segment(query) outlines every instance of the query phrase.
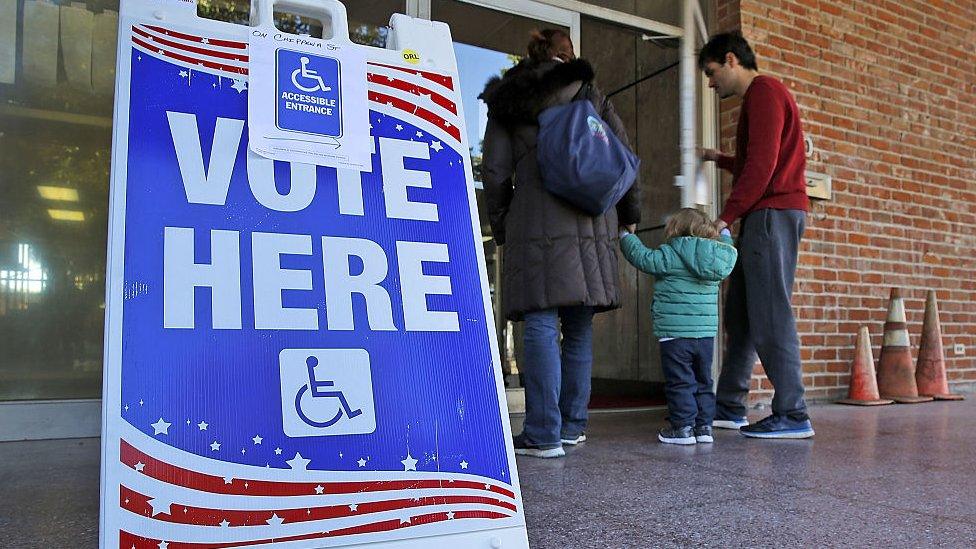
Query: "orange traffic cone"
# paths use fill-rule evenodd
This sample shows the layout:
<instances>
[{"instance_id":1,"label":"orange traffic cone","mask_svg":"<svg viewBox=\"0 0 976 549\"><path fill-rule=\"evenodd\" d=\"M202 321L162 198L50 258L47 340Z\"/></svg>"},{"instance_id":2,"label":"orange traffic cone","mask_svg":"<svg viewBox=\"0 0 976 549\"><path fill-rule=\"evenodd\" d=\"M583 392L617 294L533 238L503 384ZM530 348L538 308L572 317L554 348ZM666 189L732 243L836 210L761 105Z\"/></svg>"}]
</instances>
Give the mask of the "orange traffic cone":
<instances>
[{"instance_id":1,"label":"orange traffic cone","mask_svg":"<svg viewBox=\"0 0 976 549\"><path fill-rule=\"evenodd\" d=\"M925 396L931 396L938 400L963 400L964 396L950 393L947 381L940 323L935 291L929 290L927 297L926 306L916 372L916 381L919 394Z\"/></svg>"},{"instance_id":2,"label":"orange traffic cone","mask_svg":"<svg viewBox=\"0 0 976 549\"><path fill-rule=\"evenodd\" d=\"M851 366L851 375L848 398L837 401L842 404L869 406L891 404L893 400L880 398L875 373L874 360L870 342L869 329L865 326L861 326L856 341L855 356Z\"/></svg>"},{"instance_id":3,"label":"orange traffic cone","mask_svg":"<svg viewBox=\"0 0 976 549\"><path fill-rule=\"evenodd\" d=\"M899 403L915 403L931 401L933 397L919 397L915 377L915 370L910 350L910 343L903 301L899 288L892 288L890 296L887 319L884 325L884 337L877 372L877 382L881 398L889 398Z\"/></svg>"}]
</instances>

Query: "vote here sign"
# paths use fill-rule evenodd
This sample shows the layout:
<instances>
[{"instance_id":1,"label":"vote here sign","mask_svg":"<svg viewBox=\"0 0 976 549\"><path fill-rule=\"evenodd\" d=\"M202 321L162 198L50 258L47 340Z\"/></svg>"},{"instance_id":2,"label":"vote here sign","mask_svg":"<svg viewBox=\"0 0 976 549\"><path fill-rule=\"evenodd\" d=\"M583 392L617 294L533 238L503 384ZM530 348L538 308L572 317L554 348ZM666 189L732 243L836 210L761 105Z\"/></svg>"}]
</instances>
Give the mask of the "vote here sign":
<instances>
[{"instance_id":1,"label":"vote here sign","mask_svg":"<svg viewBox=\"0 0 976 549\"><path fill-rule=\"evenodd\" d=\"M390 55L368 64L369 127L344 127L342 132L369 132L372 153L369 169L361 171L272 161L249 151L247 140L247 30L188 17L185 24L144 21L123 14L113 164L103 451L102 544L107 547L206 547L261 546L317 547L519 529L524 540L524 523L501 386L456 76L401 66Z\"/></svg>"}]
</instances>

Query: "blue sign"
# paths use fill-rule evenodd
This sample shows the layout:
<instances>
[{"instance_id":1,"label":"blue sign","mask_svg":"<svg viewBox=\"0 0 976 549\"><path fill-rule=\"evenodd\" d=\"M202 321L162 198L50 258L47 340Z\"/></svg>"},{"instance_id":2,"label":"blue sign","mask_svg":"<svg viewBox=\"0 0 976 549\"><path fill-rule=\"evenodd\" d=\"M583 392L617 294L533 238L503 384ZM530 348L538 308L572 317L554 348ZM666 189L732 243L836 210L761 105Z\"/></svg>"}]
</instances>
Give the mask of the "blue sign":
<instances>
[{"instance_id":1,"label":"blue sign","mask_svg":"<svg viewBox=\"0 0 976 549\"><path fill-rule=\"evenodd\" d=\"M276 124L281 129L337 137L342 135L340 66L338 59L285 49L278 49L276 53L277 97Z\"/></svg>"},{"instance_id":2,"label":"blue sign","mask_svg":"<svg viewBox=\"0 0 976 549\"><path fill-rule=\"evenodd\" d=\"M332 546L400 541L412 548L427 547L434 535L449 547L506 539L515 547L526 547L524 518L501 383L470 172L454 76L362 60L369 108L367 123L347 124L346 137L361 137L372 151L365 171L274 161L248 149L249 60L243 54L229 60L227 51L247 51L245 26L236 37L214 32L211 23L186 10L194 25L173 28L123 21L116 98L108 288L101 507L103 547ZM338 60L282 51L277 69L308 89L303 95L338 98ZM334 123L338 132L342 112L303 114ZM406 24L414 32L430 32L430 23ZM416 92L416 102L404 100L405 88Z\"/></svg>"},{"instance_id":3,"label":"blue sign","mask_svg":"<svg viewBox=\"0 0 976 549\"><path fill-rule=\"evenodd\" d=\"M136 52L132 64L130 128L140 128L130 136L126 206L125 288L132 296L124 302L122 400L131 407L122 416L148 435L159 416L175 422L164 441L195 454L246 464L284 468L296 452L311 460L311 468L361 470L357 460L366 458L369 468L397 470L408 453L419 460L417 469L478 473L505 482L509 475L493 373L481 291L462 158L456 150L432 145L433 138L402 118L370 112L377 149L371 171L361 174L363 215L340 214L337 169L314 166L314 197L302 211L275 211L254 198L258 177L273 177L273 188L282 195L295 185L296 171L285 163L248 159L244 122L247 91L238 92L227 79L201 72L183 78L180 67ZM408 187L410 202L436 210L437 222L390 217L383 189L386 168L429 177L431 188ZM411 268L443 287L445 293L428 293L418 302L404 282ZM202 194L223 167L231 167L225 198L218 203ZM360 371L345 402L327 395L337 386L316 385L316 381L334 382ZM198 189L186 186L193 154L199 163L209 159L209 173ZM426 330L413 306L422 309L419 316L443 314L457 324L438 331ZM397 159L403 168L382 160L383 151L404 148L425 152ZM290 282L283 290L266 281L267 272ZM333 425L316 427L341 409L344 416ZM338 430L355 422L366 425L343 435ZM190 146L181 171L178 146ZM193 273L194 280L166 278Z\"/></svg>"}]
</instances>

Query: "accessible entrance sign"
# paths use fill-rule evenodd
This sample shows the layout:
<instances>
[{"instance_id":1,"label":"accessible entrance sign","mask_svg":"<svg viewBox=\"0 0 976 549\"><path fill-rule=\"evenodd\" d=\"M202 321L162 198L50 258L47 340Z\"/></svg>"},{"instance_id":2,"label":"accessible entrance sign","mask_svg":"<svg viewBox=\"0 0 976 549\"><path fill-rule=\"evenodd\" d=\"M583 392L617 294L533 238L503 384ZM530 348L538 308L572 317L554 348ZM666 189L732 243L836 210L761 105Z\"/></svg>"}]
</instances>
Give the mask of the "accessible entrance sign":
<instances>
[{"instance_id":1,"label":"accessible entrance sign","mask_svg":"<svg viewBox=\"0 0 976 549\"><path fill-rule=\"evenodd\" d=\"M343 49L362 55L368 109L363 124L344 116L344 97L333 93L343 56L280 53L304 89L286 89L295 104L325 107L311 131L364 140L369 155L366 167L275 161L253 151L248 139L249 35L253 28L198 18L195 4L178 0L122 0L113 154L106 322L100 546L168 549L215 547L323 547L378 544L387 547L527 547L525 525L503 391L452 43L447 25L393 15L387 50L352 45L345 33L345 10L340 2L289 0L282 7L332 20ZM271 119L290 130L308 131L282 104L269 106Z\"/></svg>"}]
</instances>

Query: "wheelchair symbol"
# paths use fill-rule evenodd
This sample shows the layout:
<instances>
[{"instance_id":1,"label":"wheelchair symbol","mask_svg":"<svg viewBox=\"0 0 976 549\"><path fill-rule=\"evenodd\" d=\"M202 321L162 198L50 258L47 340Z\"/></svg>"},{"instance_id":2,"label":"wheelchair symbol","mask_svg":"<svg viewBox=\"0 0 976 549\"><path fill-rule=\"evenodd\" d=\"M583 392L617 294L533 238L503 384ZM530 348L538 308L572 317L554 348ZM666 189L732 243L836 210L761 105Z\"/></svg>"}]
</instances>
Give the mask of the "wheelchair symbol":
<instances>
[{"instance_id":1,"label":"wheelchair symbol","mask_svg":"<svg viewBox=\"0 0 976 549\"><path fill-rule=\"evenodd\" d=\"M327 92L332 90L331 86L326 86L322 79L315 70L309 69L307 65L311 60L303 55L300 59L301 67L293 71L291 75L291 79L294 86L303 91L308 92L313 92L320 91ZM314 85L310 86L305 86L299 83L299 78L312 81Z\"/></svg>"},{"instance_id":2,"label":"wheelchair symbol","mask_svg":"<svg viewBox=\"0 0 976 549\"><path fill-rule=\"evenodd\" d=\"M322 389L335 386L334 381L322 381L315 378L314 368L318 365L318 359L312 355L306 359L309 383L302 386L295 397L295 408L300 419L310 426L320 428L327 428L337 423L344 414L351 419L363 414L362 409L352 410L342 390L327 391ZM311 398L331 398L338 399L340 406L334 417L326 421L316 421L310 418L304 411L302 405L302 399L307 392L311 392Z\"/></svg>"}]
</instances>

